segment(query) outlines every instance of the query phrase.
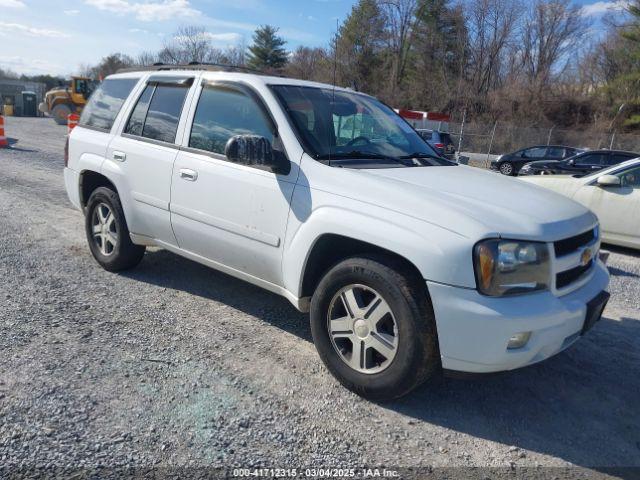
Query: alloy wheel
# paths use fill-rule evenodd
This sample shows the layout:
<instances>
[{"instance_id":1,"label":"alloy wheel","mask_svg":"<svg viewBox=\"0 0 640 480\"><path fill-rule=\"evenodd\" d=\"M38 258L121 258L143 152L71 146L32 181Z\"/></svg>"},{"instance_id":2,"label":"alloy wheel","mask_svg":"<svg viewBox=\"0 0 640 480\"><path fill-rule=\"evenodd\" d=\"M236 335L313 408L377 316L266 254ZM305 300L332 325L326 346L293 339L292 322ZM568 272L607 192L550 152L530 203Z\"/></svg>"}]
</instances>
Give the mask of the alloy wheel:
<instances>
[{"instance_id":1,"label":"alloy wheel","mask_svg":"<svg viewBox=\"0 0 640 480\"><path fill-rule=\"evenodd\" d=\"M506 162L508 163L503 163L500 167L500 172L504 175L511 175L513 172L513 167L510 163Z\"/></svg>"},{"instance_id":2,"label":"alloy wheel","mask_svg":"<svg viewBox=\"0 0 640 480\"><path fill-rule=\"evenodd\" d=\"M373 289L367 286L359 284L351 284L338 291L331 301L327 318L327 327L332 344L342 361L358 372L368 374L378 373L389 367L396 355L399 341L397 323L390 307L381 295Z\"/></svg>"},{"instance_id":3,"label":"alloy wheel","mask_svg":"<svg viewBox=\"0 0 640 480\"><path fill-rule=\"evenodd\" d=\"M109 205L105 203L100 203L94 210L92 218L92 231L93 239L101 254L105 256L112 255L117 245L118 239L118 232L115 217Z\"/></svg>"}]
</instances>

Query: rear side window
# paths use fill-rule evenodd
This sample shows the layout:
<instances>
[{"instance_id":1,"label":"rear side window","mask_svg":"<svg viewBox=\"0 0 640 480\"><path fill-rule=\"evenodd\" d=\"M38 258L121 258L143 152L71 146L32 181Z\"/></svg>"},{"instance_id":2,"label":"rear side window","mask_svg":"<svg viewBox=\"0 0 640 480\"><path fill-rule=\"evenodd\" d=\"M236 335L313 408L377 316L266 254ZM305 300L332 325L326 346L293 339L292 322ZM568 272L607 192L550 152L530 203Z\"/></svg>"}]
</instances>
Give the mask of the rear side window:
<instances>
[{"instance_id":1,"label":"rear side window","mask_svg":"<svg viewBox=\"0 0 640 480\"><path fill-rule=\"evenodd\" d=\"M207 86L202 92L195 114L189 142L189 147L224 155L226 143L232 136L246 134L258 135L266 138L273 143L274 132L270 122L261 108L253 98L239 89L221 85Z\"/></svg>"},{"instance_id":2,"label":"rear side window","mask_svg":"<svg viewBox=\"0 0 640 480\"><path fill-rule=\"evenodd\" d=\"M564 157L565 153L565 149L564 148L556 147L549 147L547 150L547 157L551 158L555 158L559 159Z\"/></svg>"},{"instance_id":3,"label":"rear side window","mask_svg":"<svg viewBox=\"0 0 640 480\"><path fill-rule=\"evenodd\" d=\"M631 159L636 157L634 157L629 155L621 154L612 154L607 158L606 163L608 165L616 165L620 163Z\"/></svg>"},{"instance_id":4,"label":"rear side window","mask_svg":"<svg viewBox=\"0 0 640 480\"><path fill-rule=\"evenodd\" d=\"M79 124L85 126L98 128L106 131L110 131L117 116L127 98L138 81L138 79L130 79L108 79L103 82L92 95L88 103L83 110Z\"/></svg>"},{"instance_id":5,"label":"rear side window","mask_svg":"<svg viewBox=\"0 0 640 480\"><path fill-rule=\"evenodd\" d=\"M148 85L139 99L136 105L125 129L125 133L140 136L142 136L143 129L150 103L155 87L151 85Z\"/></svg>"},{"instance_id":6,"label":"rear side window","mask_svg":"<svg viewBox=\"0 0 640 480\"><path fill-rule=\"evenodd\" d=\"M546 148L542 147L536 147L525 150L523 153L523 157L528 158L542 158L545 156Z\"/></svg>"},{"instance_id":7,"label":"rear side window","mask_svg":"<svg viewBox=\"0 0 640 480\"><path fill-rule=\"evenodd\" d=\"M163 142L175 143L177 128L188 89L184 86L166 85L148 85L140 97L125 129L125 133Z\"/></svg>"}]
</instances>

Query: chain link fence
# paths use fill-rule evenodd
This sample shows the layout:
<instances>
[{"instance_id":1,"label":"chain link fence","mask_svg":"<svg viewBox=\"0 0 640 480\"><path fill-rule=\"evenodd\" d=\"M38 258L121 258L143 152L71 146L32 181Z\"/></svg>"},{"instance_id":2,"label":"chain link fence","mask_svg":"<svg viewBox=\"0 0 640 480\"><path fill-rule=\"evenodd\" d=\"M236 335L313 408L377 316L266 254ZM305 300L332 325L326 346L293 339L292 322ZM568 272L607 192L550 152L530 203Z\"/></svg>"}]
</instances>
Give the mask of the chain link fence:
<instances>
[{"instance_id":1,"label":"chain link fence","mask_svg":"<svg viewBox=\"0 0 640 480\"><path fill-rule=\"evenodd\" d=\"M545 128L518 127L505 123L497 122L491 125L469 122L461 123L449 122L448 130L460 155L468 159L470 165L487 168L491 159L498 155L513 152L520 149L537 145L561 145L589 149L613 149L640 152L640 135L620 133L614 130L609 132L594 128L583 130L570 130L553 127Z\"/></svg>"}]
</instances>

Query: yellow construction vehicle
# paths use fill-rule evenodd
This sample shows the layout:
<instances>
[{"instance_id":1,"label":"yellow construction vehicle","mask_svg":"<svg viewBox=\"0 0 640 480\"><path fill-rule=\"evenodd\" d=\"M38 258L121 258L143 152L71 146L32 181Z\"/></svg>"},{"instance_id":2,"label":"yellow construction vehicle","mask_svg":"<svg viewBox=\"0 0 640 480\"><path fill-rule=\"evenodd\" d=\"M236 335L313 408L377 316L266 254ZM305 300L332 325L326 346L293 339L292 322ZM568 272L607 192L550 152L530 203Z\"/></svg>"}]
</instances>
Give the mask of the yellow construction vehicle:
<instances>
[{"instance_id":1,"label":"yellow construction vehicle","mask_svg":"<svg viewBox=\"0 0 640 480\"><path fill-rule=\"evenodd\" d=\"M72 77L69 86L62 85L51 90L46 93L44 100L39 106L40 111L51 116L59 125L67 125L67 116L71 113L80 113L86 104L88 99L98 83L86 77Z\"/></svg>"}]
</instances>

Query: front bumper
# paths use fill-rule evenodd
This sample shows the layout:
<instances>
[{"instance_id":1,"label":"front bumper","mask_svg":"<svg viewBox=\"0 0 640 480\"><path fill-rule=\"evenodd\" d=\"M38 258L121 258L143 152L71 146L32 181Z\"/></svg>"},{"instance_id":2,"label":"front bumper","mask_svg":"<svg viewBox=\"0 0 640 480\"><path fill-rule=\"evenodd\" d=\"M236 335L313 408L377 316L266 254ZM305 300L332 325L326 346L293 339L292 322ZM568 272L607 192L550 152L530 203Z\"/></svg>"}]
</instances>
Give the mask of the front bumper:
<instances>
[{"instance_id":1,"label":"front bumper","mask_svg":"<svg viewBox=\"0 0 640 480\"><path fill-rule=\"evenodd\" d=\"M463 372L484 373L516 369L544 360L562 351L578 340L585 320L587 303L608 287L609 275L603 263L599 261L589 282L569 294L558 297L549 292L545 292L501 298L483 296L475 290L462 288L431 282L427 282L435 313L443 369ZM519 349L507 350L508 339L518 333L531 331L531 336L527 344Z\"/></svg>"}]
</instances>

